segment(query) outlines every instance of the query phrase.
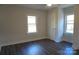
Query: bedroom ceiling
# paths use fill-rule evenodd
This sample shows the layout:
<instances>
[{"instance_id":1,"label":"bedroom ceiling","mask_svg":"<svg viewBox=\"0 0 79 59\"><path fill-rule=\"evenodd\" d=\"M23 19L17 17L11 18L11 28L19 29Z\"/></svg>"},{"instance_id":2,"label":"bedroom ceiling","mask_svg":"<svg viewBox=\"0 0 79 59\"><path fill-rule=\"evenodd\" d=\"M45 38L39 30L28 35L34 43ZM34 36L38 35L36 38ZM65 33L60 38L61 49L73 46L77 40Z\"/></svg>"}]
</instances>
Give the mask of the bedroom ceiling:
<instances>
[{"instance_id":1,"label":"bedroom ceiling","mask_svg":"<svg viewBox=\"0 0 79 59\"><path fill-rule=\"evenodd\" d=\"M47 6L46 4L19 4L21 5L17 5L20 6L30 8L34 9L47 10L54 7L57 7L58 5Z\"/></svg>"},{"instance_id":2,"label":"bedroom ceiling","mask_svg":"<svg viewBox=\"0 0 79 59\"><path fill-rule=\"evenodd\" d=\"M19 4L18 6L26 7L34 9L44 10L48 10L55 7L59 7L59 6L63 8L74 5L72 4L52 4L52 6L48 6L45 4Z\"/></svg>"},{"instance_id":3,"label":"bedroom ceiling","mask_svg":"<svg viewBox=\"0 0 79 59\"><path fill-rule=\"evenodd\" d=\"M34 9L44 10L48 10L55 7L60 7L65 8L66 7L73 6L73 4L52 4L51 6L47 6L47 4L0 4L0 6L10 6L11 5L24 7Z\"/></svg>"}]
</instances>

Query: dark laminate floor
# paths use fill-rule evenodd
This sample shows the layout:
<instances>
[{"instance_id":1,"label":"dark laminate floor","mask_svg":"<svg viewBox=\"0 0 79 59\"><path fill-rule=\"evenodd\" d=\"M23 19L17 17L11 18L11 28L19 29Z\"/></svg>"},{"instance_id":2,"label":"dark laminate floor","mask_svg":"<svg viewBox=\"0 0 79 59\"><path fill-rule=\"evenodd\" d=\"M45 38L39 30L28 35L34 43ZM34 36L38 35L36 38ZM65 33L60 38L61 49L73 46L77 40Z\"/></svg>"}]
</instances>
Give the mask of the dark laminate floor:
<instances>
[{"instance_id":1,"label":"dark laminate floor","mask_svg":"<svg viewBox=\"0 0 79 59\"><path fill-rule=\"evenodd\" d=\"M49 39L43 39L41 40L40 40L29 42L17 44L7 46L3 46L1 50L1 54L4 55L73 55L74 53L72 46L72 44L67 42L63 42L57 43Z\"/></svg>"}]
</instances>

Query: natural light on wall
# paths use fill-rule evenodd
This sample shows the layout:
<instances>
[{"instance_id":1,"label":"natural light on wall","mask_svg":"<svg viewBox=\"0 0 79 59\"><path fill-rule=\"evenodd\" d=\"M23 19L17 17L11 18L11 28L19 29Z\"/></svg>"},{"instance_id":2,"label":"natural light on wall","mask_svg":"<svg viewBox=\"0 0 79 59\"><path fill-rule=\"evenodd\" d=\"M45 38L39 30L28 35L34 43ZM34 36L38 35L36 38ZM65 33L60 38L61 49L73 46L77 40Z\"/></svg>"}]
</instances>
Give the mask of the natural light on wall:
<instances>
[{"instance_id":1,"label":"natural light on wall","mask_svg":"<svg viewBox=\"0 0 79 59\"><path fill-rule=\"evenodd\" d=\"M36 16L27 16L28 28L28 33L33 33L37 32L36 27Z\"/></svg>"},{"instance_id":2,"label":"natural light on wall","mask_svg":"<svg viewBox=\"0 0 79 59\"><path fill-rule=\"evenodd\" d=\"M67 23L66 28L66 33L73 33L74 31L74 15L67 15L66 20L66 25Z\"/></svg>"}]
</instances>

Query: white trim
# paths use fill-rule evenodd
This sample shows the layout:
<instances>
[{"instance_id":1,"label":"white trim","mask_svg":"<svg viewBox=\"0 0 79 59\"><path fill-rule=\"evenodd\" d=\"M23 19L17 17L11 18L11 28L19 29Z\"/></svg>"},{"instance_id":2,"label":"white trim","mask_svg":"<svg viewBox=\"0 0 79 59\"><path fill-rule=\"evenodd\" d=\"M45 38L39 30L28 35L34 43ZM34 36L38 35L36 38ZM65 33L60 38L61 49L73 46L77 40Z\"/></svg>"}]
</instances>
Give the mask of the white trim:
<instances>
[{"instance_id":1,"label":"white trim","mask_svg":"<svg viewBox=\"0 0 79 59\"><path fill-rule=\"evenodd\" d=\"M41 40L45 38L49 38L47 37L43 37L41 38L31 39L19 42L17 42L10 44L11 43L7 44L4 44L0 45L0 49L1 51L1 47L4 46L15 44L19 44L20 43L33 41L37 40Z\"/></svg>"}]
</instances>

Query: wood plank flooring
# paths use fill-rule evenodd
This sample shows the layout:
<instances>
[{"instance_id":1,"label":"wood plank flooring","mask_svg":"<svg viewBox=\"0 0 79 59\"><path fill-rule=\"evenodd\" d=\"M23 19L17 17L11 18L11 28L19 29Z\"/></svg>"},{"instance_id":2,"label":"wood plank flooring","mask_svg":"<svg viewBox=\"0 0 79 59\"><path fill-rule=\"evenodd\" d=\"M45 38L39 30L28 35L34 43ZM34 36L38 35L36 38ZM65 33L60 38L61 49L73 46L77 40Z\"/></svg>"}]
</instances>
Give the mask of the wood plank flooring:
<instances>
[{"instance_id":1,"label":"wood plank flooring","mask_svg":"<svg viewBox=\"0 0 79 59\"><path fill-rule=\"evenodd\" d=\"M40 40L28 42L17 44L10 45L6 46L3 46L1 49L1 55L73 55L74 54L73 50L74 51L72 47L72 43L65 42L65 41L58 43L54 42L53 40L47 39L42 39Z\"/></svg>"}]
</instances>

